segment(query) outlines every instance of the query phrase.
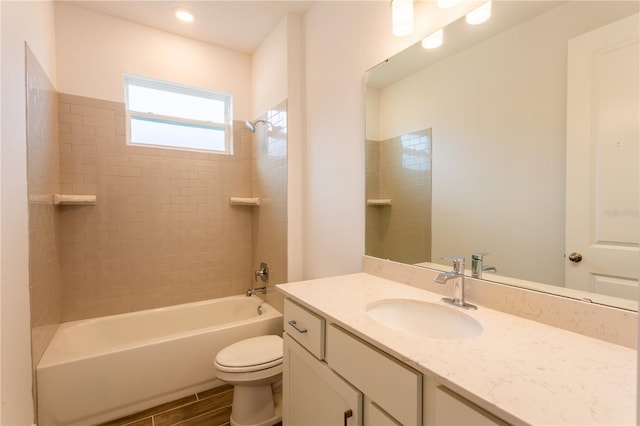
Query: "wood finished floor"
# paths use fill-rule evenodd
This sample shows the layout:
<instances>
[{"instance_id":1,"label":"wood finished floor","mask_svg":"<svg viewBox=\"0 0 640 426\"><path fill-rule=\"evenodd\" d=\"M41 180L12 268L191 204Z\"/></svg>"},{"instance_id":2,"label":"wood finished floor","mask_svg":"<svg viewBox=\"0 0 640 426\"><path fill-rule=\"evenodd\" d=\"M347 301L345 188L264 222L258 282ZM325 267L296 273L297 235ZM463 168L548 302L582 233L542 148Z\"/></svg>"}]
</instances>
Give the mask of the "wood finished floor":
<instances>
[{"instance_id":1,"label":"wood finished floor","mask_svg":"<svg viewBox=\"0 0 640 426\"><path fill-rule=\"evenodd\" d=\"M229 385L225 385L182 398L178 400L156 406L138 413L97 425L98 426L216 426L228 425L231 413L231 406L233 394L233 387Z\"/></svg>"}]
</instances>

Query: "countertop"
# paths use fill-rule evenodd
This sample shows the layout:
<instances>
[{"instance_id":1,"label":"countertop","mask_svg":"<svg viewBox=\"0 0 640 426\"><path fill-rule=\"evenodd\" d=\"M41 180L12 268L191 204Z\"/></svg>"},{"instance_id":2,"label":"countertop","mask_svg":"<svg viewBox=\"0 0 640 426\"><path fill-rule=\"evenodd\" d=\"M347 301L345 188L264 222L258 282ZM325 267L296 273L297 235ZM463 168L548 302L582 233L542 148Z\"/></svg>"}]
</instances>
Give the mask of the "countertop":
<instances>
[{"instance_id":1,"label":"countertop","mask_svg":"<svg viewBox=\"0 0 640 426\"><path fill-rule=\"evenodd\" d=\"M367 304L384 299L411 299L440 304L441 295L364 273L277 285L278 289L288 297L309 307L366 341L445 385L481 407L512 424L549 425L636 425L636 399L637 361L635 350L616 345L479 306L476 311L462 310L482 324L483 332L479 336L464 340L438 340L390 329L376 322L365 313Z\"/></svg>"}]
</instances>

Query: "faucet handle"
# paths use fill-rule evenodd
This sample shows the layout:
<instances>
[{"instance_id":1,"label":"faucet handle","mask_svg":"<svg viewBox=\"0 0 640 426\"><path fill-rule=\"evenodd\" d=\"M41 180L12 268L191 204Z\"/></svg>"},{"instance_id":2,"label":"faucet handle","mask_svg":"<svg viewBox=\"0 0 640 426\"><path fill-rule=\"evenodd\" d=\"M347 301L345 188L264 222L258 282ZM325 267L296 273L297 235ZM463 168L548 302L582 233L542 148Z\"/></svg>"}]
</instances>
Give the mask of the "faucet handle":
<instances>
[{"instance_id":1,"label":"faucet handle","mask_svg":"<svg viewBox=\"0 0 640 426\"><path fill-rule=\"evenodd\" d=\"M484 256L486 256L490 254L490 253L483 252L479 252L477 253L473 253L472 255L472 259L474 260L478 260L482 261Z\"/></svg>"},{"instance_id":2,"label":"faucet handle","mask_svg":"<svg viewBox=\"0 0 640 426\"><path fill-rule=\"evenodd\" d=\"M464 273L465 258L460 256L450 256L448 257L444 257L440 259L445 260L453 262L453 267L455 272L462 273Z\"/></svg>"}]
</instances>

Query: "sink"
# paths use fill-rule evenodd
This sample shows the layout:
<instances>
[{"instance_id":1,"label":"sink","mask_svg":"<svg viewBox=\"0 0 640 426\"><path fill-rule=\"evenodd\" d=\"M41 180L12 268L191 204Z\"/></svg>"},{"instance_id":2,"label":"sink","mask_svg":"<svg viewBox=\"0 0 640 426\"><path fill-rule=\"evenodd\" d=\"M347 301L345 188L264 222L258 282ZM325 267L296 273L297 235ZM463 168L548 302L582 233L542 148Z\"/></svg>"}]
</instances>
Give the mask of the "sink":
<instances>
[{"instance_id":1,"label":"sink","mask_svg":"<svg viewBox=\"0 0 640 426\"><path fill-rule=\"evenodd\" d=\"M415 300L405 299L387 299L371 303L366 308L367 315L382 325L395 330L403 331L423 337L438 339L468 339L480 335L483 330L482 325L475 319L457 310L453 307Z\"/></svg>"}]
</instances>

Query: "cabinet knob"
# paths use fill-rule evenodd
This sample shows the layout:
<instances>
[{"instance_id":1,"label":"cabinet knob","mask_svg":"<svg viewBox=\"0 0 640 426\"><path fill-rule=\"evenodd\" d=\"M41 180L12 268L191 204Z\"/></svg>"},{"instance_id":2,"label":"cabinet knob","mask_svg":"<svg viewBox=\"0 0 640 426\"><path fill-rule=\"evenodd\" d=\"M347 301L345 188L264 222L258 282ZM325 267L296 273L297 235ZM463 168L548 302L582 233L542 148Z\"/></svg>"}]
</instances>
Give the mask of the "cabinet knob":
<instances>
[{"instance_id":1,"label":"cabinet knob","mask_svg":"<svg viewBox=\"0 0 640 426\"><path fill-rule=\"evenodd\" d=\"M353 412L352 409L349 409L344 412L344 426L347 426L347 420L353 416Z\"/></svg>"}]
</instances>

